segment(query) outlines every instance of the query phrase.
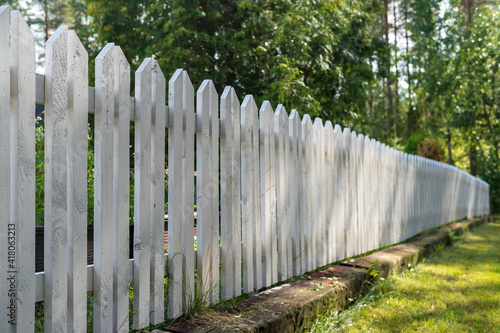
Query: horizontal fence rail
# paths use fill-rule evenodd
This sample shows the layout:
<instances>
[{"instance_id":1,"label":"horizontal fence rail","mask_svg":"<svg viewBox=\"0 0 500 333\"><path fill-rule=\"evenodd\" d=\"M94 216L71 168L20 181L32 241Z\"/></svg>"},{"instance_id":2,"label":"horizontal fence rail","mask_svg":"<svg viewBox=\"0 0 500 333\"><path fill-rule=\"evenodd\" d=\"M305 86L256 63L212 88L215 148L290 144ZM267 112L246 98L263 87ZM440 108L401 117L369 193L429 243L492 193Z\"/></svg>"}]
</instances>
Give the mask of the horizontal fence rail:
<instances>
[{"instance_id":1,"label":"horizontal fence rail","mask_svg":"<svg viewBox=\"0 0 500 333\"><path fill-rule=\"evenodd\" d=\"M227 86L220 97L211 81L205 80L196 92L187 72L179 68L168 83L154 58L146 58L135 74L135 96L130 98L130 67L119 46L109 43L96 58L96 88L88 86L88 54L74 32L61 26L45 45L45 75L35 74L35 39L19 13L4 6L0 8L0 138L0 233L2 241L0 280L10 282L0 284L1 332L31 332L35 330L35 303L43 301L45 332L79 332L87 330L87 310L93 305L93 330L105 332L127 332L183 315L197 298L204 300L206 305L256 291L322 266L404 240L423 231L464 217L489 215L489 184L453 166L403 153L356 132L291 110L265 102L259 107L250 94L240 102L233 88ZM35 104L44 104L44 271L35 273L35 153ZM93 114L93 229L87 229L88 163L88 138L89 114ZM87 265L87 230L93 230L93 265ZM164 251L165 216L168 212L168 251ZM133 215L133 236L128 216ZM87 305L90 290L93 302ZM130 146L134 153L131 165Z\"/></svg>"}]
</instances>

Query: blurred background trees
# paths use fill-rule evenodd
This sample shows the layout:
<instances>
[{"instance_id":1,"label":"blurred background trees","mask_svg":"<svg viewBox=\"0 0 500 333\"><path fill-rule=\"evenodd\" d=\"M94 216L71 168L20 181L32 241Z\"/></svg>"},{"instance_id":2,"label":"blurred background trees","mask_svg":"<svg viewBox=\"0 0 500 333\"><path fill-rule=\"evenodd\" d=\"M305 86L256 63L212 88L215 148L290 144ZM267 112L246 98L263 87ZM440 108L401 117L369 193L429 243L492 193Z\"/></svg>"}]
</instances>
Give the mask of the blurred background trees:
<instances>
[{"instance_id":1,"label":"blurred background trees","mask_svg":"<svg viewBox=\"0 0 500 333\"><path fill-rule=\"evenodd\" d=\"M155 56L168 79L180 67L188 70L193 83L198 86L204 78L212 79L220 93L225 85L233 85L242 100L244 94L253 94L259 103L268 98L275 105L282 102L288 110L295 108L302 114L308 113L353 129L394 147L415 154L422 154L457 166L491 183L493 206L500 210L499 106L500 18L500 0L186 0L127 0L34 0L29 1L6 1L14 7L20 8L36 28L39 41L43 43L60 24L66 24L75 29L87 48L92 59L107 42L113 42L122 48L134 71L145 57Z\"/></svg>"}]
</instances>

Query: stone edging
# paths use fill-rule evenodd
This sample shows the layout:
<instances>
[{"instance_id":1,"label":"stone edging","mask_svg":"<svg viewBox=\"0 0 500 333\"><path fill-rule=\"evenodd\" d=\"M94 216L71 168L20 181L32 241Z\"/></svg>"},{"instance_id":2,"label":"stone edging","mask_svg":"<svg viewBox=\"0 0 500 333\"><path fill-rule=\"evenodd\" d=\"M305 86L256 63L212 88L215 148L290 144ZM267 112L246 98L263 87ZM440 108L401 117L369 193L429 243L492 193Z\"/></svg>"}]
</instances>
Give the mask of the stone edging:
<instances>
[{"instance_id":1,"label":"stone edging","mask_svg":"<svg viewBox=\"0 0 500 333\"><path fill-rule=\"evenodd\" d=\"M483 223L490 221L492 217L486 217L449 224L437 230L421 234L405 242L366 256L331 266L323 270L308 274L306 278L302 278L274 288L262 291L239 303L214 314L196 316L188 321L183 321L168 327L166 331L156 330L152 332L231 332L235 331L244 332L302 332L310 328L318 314L329 309L340 310L350 303L357 295L368 289L376 281L370 273L370 269L376 269L379 277L389 278L394 274L399 274L435 252L438 248L449 245L449 233L459 236Z\"/></svg>"}]
</instances>

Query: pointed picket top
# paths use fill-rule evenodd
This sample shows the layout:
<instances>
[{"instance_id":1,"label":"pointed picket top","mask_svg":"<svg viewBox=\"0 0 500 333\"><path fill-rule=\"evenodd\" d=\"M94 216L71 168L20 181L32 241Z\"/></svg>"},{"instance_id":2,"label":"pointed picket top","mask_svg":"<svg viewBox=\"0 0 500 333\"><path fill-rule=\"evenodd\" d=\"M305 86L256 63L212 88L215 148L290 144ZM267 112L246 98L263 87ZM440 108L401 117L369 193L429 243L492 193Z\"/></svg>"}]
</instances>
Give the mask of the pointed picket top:
<instances>
[{"instance_id":1,"label":"pointed picket top","mask_svg":"<svg viewBox=\"0 0 500 333\"><path fill-rule=\"evenodd\" d=\"M315 119L314 118L313 129L318 130L323 127L323 120L321 118L317 117Z\"/></svg>"},{"instance_id":2,"label":"pointed picket top","mask_svg":"<svg viewBox=\"0 0 500 333\"><path fill-rule=\"evenodd\" d=\"M350 149L351 136L351 132L350 128L344 128L342 132L343 140L343 145L344 155L346 152L346 150Z\"/></svg>"},{"instance_id":3,"label":"pointed picket top","mask_svg":"<svg viewBox=\"0 0 500 333\"><path fill-rule=\"evenodd\" d=\"M241 105L241 121L242 127L246 127L247 124L252 125L251 119L253 119L257 109L257 105L254 99L253 95L246 95Z\"/></svg>"}]
</instances>

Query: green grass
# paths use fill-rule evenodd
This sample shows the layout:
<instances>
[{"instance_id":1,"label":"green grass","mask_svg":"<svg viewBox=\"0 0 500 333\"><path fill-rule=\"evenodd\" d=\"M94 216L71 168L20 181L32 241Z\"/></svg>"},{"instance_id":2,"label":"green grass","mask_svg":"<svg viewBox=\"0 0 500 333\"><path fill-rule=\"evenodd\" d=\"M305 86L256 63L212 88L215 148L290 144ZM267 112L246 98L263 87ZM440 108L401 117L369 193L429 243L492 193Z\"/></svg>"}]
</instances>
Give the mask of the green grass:
<instances>
[{"instance_id":1,"label":"green grass","mask_svg":"<svg viewBox=\"0 0 500 333\"><path fill-rule=\"evenodd\" d=\"M453 246L446 248L425 262L390 280L382 280L365 295L356 300L348 309L342 312L330 312L319 317L314 324L312 332L434 332L500 332L500 222L497 221L480 227L461 238Z\"/></svg>"}]
</instances>

